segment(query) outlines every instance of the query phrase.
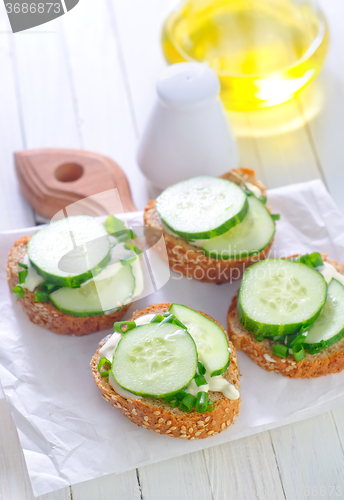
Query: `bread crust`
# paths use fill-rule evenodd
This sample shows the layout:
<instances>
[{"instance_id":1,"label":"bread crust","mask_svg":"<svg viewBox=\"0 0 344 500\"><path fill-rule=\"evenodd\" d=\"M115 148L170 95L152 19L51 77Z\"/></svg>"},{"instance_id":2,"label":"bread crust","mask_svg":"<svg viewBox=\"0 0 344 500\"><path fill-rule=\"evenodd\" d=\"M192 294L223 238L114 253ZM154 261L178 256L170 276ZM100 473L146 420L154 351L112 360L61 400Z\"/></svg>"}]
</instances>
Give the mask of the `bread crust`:
<instances>
[{"instance_id":1,"label":"bread crust","mask_svg":"<svg viewBox=\"0 0 344 500\"><path fill-rule=\"evenodd\" d=\"M260 260L265 259L274 240L260 253L252 256L229 260L217 259L206 256L202 250L192 245L182 238L167 234L164 228L155 206L156 204L155 200L151 200L144 209L144 220L145 226L156 228L163 233L169 261L169 265L172 270L185 276L199 281L217 283L231 282L241 278L247 267ZM256 178L254 170L243 168L236 169L221 176L240 185L240 178L247 182L250 182L260 188L263 194L267 193L264 185ZM145 236L152 246L160 237L160 233L156 237L156 241L151 233L147 231Z\"/></svg>"},{"instance_id":2,"label":"bread crust","mask_svg":"<svg viewBox=\"0 0 344 500\"><path fill-rule=\"evenodd\" d=\"M136 399L126 399L116 393L109 383L107 378L101 378L97 367L100 359L99 350L110 336L100 342L99 347L91 361L92 373L103 398L110 403L112 407L116 408L134 424L154 431L159 434L164 434L172 437L191 440L202 439L216 435L230 426L238 416L241 402L240 398L234 401L228 399L218 392L209 392L210 398L216 404L213 412L197 413L195 409L188 413L182 411L178 408L171 408L164 401L148 398ZM236 354L233 344L229 342L231 350L231 359L229 368L223 376L239 390L239 372ZM142 310L135 311L130 321L146 314L167 312L170 306L169 302L150 306ZM224 331L223 326L216 322ZM208 315L200 313L211 319Z\"/></svg>"},{"instance_id":3,"label":"bread crust","mask_svg":"<svg viewBox=\"0 0 344 500\"><path fill-rule=\"evenodd\" d=\"M24 297L18 301L31 322L61 335L82 336L103 330L112 327L114 322L122 319L131 304L126 305L115 313L108 315L84 317L75 317L64 313L60 311L50 302L34 302L35 293L24 289ZM18 272L20 270L17 263L25 258L26 250L26 246L31 237L25 235L14 244L9 254L6 268L7 274L7 280L11 291L13 294L13 288L19 283Z\"/></svg>"},{"instance_id":4,"label":"bread crust","mask_svg":"<svg viewBox=\"0 0 344 500\"><path fill-rule=\"evenodd\" d=\"M228 327L228 335L231 340L237 349L243 351L258 365L268 371L275 372L290 378L314 378L340 372L344 369L344 339L316 354L310 354L306 352L306 357L300 362L296 362L291 354L289 354L287 360L274 355L272 351L275 342L265 339L261 342L257 342L254 335L247 331L241 324L237 312L237 300L238 292L232 299L227 315ZM338 272L344 275L344 266L334 261L328 259L326 255L322 255L324 261L328 262L334 266Z\"/></svg>"}]
</instances>

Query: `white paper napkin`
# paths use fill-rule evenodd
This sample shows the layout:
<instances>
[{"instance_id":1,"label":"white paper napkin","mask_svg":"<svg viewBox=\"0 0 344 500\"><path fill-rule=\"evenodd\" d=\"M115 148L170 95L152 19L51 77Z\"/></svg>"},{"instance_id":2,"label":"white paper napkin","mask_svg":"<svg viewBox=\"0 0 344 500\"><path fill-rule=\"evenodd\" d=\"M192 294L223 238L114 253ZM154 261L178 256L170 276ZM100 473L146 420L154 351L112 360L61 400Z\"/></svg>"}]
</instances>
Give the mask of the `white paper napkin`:
<instances>
[{"instance_id":1,"label":"white paper napkin","mask_svg":"<svg viewBox=\"0 0 344 500\"><path fill-rule=\"evenodd\" d=\"M304 418L337 406L344 393L344 373L308 380L291 380L274 373L269 373L255 365L244 353L238 353L241 376L242 407L235 425L216 436L208 439L190 442L159 435L133 425L102 398L92 376L89 364L99 342L110 330L79 338L56 335L31 323L8 291L5 274L7 254L16 239L35 230L25 230L1 233L0 264L0 377L18 429L35 495L40 495L76 483L111 473L117 473L222 443ZM287 255L301 252L320 251L339 261L344 263L344 219L320 180L271 190L267 200L273 211L281 214L272 255ZM239 283L218 285L198 282L172 274L170 280L162 289L134 304L127 315L152 303L176 301L206 312L225 325L228 307Z\"/></svg>"}]
</instances>

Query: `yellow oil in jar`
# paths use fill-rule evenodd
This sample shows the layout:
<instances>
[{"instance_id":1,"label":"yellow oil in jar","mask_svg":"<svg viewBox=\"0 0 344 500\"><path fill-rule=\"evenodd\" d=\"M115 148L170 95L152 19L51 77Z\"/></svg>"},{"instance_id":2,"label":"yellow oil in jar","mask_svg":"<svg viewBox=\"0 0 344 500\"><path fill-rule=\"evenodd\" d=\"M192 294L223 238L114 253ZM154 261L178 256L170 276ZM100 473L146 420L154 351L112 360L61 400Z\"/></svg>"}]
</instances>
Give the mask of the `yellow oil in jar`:
<instances>
[{"instance_id":1,"label":"yellow oil in jar","mask_svg":"<svg viewBox=\"0 0 344 500\"><path fill-rule=\"evenodd\" d=\"M325 19L320 11L314 8L313 3L306 0L188 0L180 9L171 13L164 25L162 35L163 51L168 62L197 61L207 62L217 73L221 82L221 97L227 110L247 110L267 107L287 101L317 75L326 55L328 44L328 29Z\"/></svg>"}]
</instances>

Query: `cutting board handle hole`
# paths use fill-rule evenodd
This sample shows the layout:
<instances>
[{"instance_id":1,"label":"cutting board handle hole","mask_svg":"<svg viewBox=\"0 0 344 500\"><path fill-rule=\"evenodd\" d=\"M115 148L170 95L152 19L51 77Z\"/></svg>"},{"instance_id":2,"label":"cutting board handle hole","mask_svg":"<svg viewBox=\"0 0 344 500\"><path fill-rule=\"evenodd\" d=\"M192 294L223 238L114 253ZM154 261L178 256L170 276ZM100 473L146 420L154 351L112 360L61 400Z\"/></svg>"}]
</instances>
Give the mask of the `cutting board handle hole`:
<instances>
[{"instance_id":1,"label":"cutting board handle hole","mask_svg":"<svg viewBox=\"0 0 344 500\"><path fill-rule=\"evenodd\" d=\"M64 163L56 168L54 174L56 179L61 182L73 182L79 179L80 179L83 174L84 170L82 166L76 163Z\"/></svg>"}]
</instances>

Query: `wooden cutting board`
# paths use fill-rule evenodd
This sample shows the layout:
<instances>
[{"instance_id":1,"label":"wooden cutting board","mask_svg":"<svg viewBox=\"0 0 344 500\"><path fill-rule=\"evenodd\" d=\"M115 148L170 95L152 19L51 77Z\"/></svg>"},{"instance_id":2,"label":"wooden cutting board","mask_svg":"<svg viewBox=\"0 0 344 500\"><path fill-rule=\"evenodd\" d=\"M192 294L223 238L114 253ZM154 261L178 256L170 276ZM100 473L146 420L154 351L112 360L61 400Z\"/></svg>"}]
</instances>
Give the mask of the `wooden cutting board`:
<instances>
[{"instance_id":1,"label":"wooden cutting board","mask_svg":"<svg viewBox=\"0 0 344 500\"><path fill-rule=\"evenodd\" d=\"M129 212L137 210L133 203L128 182L125 173L112 159L96 153L81 150L63 149L52 148L21 151L14 154L16 170L22 192L26 198L36 211L44 217L51 218L60 211L84 198L113 189L117 189L124 212ZM94 216L114 213L113 209L114 203L110 203L105 195L99 195L89 199L93 203L87 202L87 213Z\"/></svg>"}]
</instances>

